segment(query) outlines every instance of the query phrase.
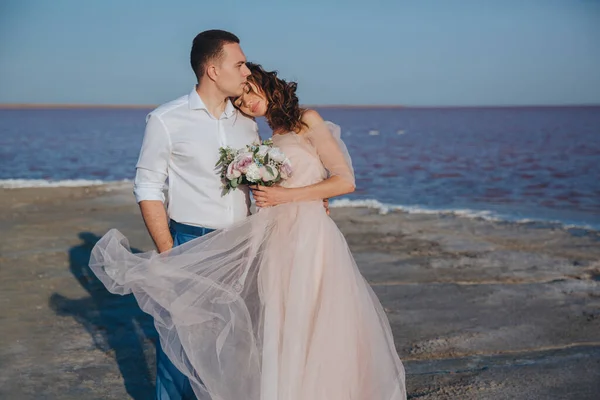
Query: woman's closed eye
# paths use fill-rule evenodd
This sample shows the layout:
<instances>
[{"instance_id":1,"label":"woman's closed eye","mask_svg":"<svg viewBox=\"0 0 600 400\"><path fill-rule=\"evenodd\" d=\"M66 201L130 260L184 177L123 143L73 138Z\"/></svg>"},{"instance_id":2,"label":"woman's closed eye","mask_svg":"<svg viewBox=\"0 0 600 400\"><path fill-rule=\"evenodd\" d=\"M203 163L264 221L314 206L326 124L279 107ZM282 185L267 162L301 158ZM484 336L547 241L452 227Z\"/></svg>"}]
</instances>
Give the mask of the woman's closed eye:
<instances>
[{"instance_id":1,"label":"woman's closed eye","mask_svg":"<svg viewBox=\"0 0 600 400\"><path fill-rule=\"evenodd\" d=\"M244 106L244 96L250 93L252 90L251 86L248 84L247 83L244 87L244 94L234 99L233 104L235 107L239 108Z\"/></svg>"}]
</instances>

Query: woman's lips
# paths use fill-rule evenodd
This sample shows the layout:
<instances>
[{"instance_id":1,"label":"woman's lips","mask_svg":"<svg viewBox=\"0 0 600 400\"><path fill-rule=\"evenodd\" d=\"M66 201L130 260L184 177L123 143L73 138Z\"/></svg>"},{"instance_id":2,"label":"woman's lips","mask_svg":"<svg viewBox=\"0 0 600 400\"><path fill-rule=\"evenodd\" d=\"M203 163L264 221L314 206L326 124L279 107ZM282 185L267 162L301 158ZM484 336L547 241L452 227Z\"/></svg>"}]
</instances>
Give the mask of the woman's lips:
<instances>
[{"instance_id":1,"label":"woman's lips","mask_svg":"<svg viewBox=\"0 0 600 400\"><path fill-rule=\"evenodd\" d=\"M252 113L256 113L257 110L259 105L259 102L255 103L251 106L251 111Z\"/></svg>"}]
</instances>

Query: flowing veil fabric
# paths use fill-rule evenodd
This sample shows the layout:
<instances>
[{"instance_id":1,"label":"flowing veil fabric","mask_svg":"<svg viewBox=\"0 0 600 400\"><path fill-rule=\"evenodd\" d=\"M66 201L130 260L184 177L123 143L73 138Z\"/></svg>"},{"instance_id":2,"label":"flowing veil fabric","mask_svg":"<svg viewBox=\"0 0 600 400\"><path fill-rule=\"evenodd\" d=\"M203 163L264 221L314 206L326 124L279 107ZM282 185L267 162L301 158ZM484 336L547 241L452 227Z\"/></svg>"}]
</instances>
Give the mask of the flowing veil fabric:
<instances>
[{"instance_id":1,"label":"flowing veil fabric","mask_svg":"<svg viewBox=\"0 0 600 400\"><path fill-rule=\"evenodd\" d=\"M89 265L112 294L133 293L142 309L154 317L163 349L176 366L188 376L199 399L227 400L398 400L406 398L403 367L396 352L388 320L377 298L359 271L342 234L318 201L286 204L265 209L230 228L216 231L161 254L154 252L132 254L127 240L119 231L111 230L94 246ZM332 162L326 161L317 147L338 142L331 127L325 125L320 135L329 135L326 140L282 134L275 142L294 163L294 179L285 184L300 186L317 182L329 174L345 174ZM344 149L338 143L335 158L345 160Z\"/></svg>"}]
</instances>

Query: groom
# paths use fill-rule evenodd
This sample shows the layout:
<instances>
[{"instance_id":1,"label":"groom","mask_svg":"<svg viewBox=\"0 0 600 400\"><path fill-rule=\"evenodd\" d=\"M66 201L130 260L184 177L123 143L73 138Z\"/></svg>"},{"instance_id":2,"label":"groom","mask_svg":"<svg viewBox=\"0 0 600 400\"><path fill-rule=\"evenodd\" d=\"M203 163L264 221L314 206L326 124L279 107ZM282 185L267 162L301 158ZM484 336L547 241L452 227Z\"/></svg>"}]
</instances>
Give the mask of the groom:
<instances>
[{"instance_id":1,"label":"groom","mask_svg":"<svg viewBox=\"0 0 600 400\"><path fill-rule=\"evenodd\" d=\"M198 34L194 39L191 51L191 66L197 78L197 84L189 94L160 106L148 115L142 147L136 169L134 192L147 228L159 252L164 252L176 246L220 228L225 228L249 216L249 193L247 187L241 187L222 197L221 180L215 168L221 146L240 148L259 140L257 124L234 108L228 98L242 95L250 71L246 65L246 59L235 34L220 30L210 30ZM196 399L189 381L171 362L157 343L157 362L156 399L163 400ZM168 181L168 200L165 210L164 181Z\"/></svg>"}]
</instances>

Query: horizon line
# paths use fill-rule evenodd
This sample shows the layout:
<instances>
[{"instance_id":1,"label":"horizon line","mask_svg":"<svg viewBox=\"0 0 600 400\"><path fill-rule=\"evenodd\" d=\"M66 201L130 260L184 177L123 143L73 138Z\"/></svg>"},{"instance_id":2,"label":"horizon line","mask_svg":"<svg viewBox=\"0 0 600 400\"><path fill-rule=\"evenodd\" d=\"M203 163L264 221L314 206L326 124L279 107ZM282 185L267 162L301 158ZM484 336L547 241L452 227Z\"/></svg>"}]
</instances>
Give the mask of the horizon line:
<instances>
[{"instance_id":1,"label":"horizon line","mask_svg":"<svg viewBox=\"0 0 600 400\"><path fill-rule=\"evenodd\" d=\"M600 103L596 104L592 103L583 103L579 104L502 104L494 105L490 104L482 105L405 105L383 104L377 105L363 104L304 104L300 107L311 108L342 108L381 109L447 109L470 108L549 108L580 107L600 107ZM79 104L57 103L0 103L0 109L99 109L153 109L161 105L159 104Z\"/></svg>"}]
</instances>

